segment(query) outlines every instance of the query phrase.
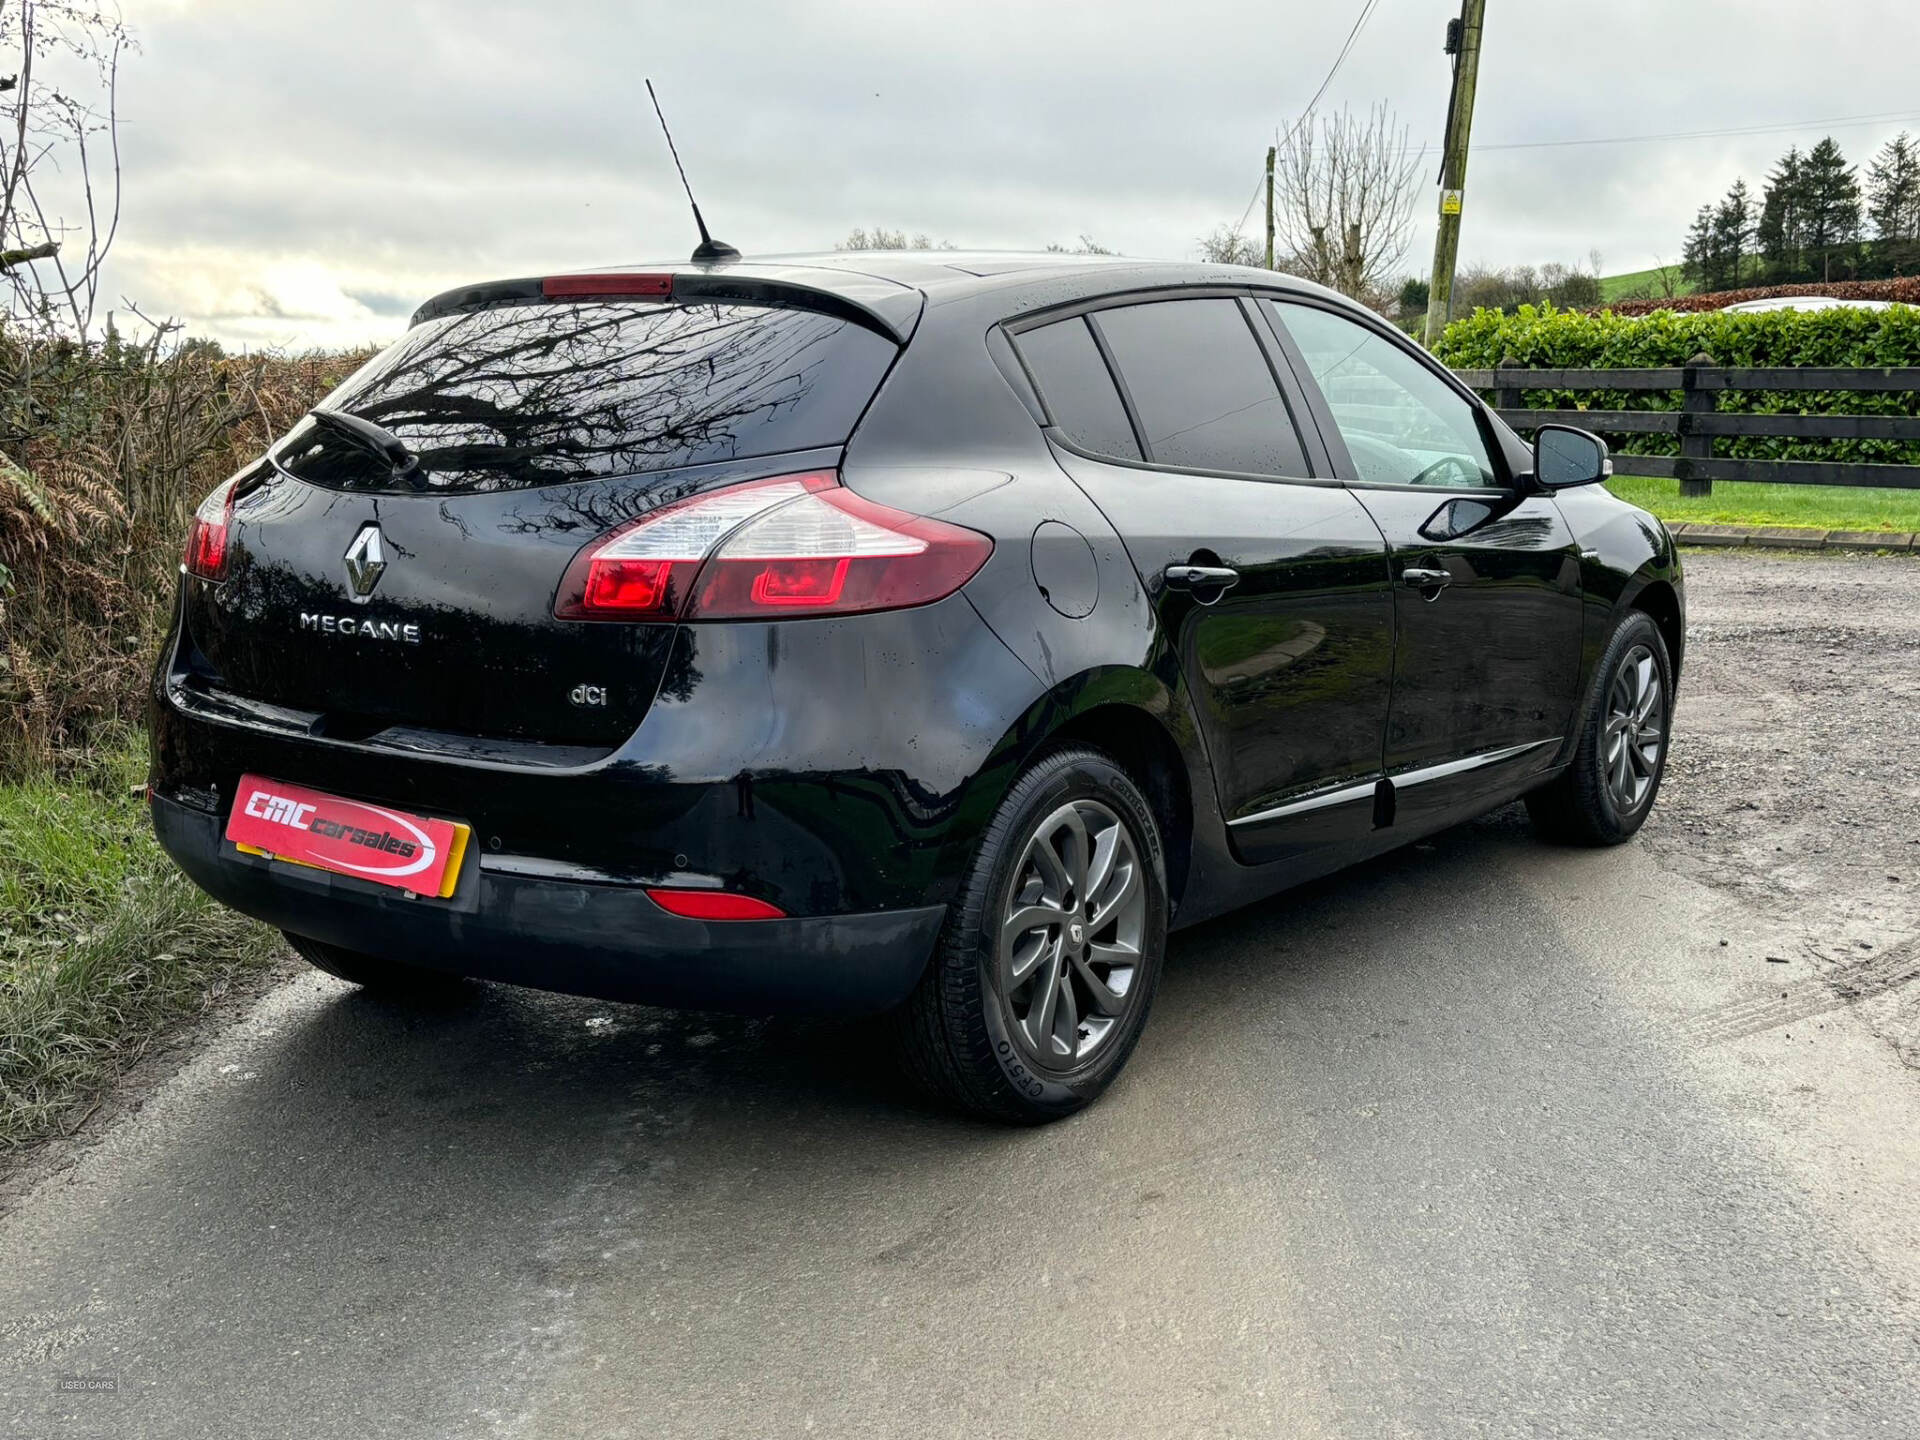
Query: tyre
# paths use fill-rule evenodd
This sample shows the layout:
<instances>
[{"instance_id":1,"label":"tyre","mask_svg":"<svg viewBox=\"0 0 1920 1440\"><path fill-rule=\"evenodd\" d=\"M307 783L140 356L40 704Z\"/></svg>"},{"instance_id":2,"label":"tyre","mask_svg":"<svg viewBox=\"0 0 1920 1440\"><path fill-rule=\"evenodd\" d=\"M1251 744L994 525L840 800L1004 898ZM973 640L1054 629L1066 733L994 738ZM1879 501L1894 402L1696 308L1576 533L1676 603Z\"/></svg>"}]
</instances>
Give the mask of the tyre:
<instances>
[{"instance_id":1,"label":"tyre","mask_svg":"<svg viewBox=\"0 0 1920 1440\"><path fill-rule=\"evenodd\" d=\"M925 976L897 1017L908 1069L939 1098L977 1116L1013 1123L1039 1124L1072 1114L1099 1096L1123 1067L1145 1023L1163 963L1168 912L1163 843L1149 803L1126 771L1098 751L1076 746L1043 756L1016 781L986 828Z\"/></svg>"},{"instance_id":2,"label":"tyre","mask_svg":"<svg viewBox=\"0 0 1920 1440\"><path fill-rule=\"evenodd\" d=\"M1634 610L1621 619L1601 659L1579 722L1578 744L1568 770L1525 800L1534 828L1543 838L1569 844L1619 845L1637 832L1654 803L1665 767L1671 726L1673 686L1670 659L1659 629L1649 615Z\"/></svg>"},{"instance_id":3,"label":"tyre","mask_svg":"<svg viewBox=\"0 0 1920 1440\"><path fill-rule=\"evenodd\" d=\"M460 976L372 956L288 932L281 932L293 950L313 966L337 978L359 986L374 994L397 999L444 999L459 995L470 983Z\"/></svg>"}]
</instances>

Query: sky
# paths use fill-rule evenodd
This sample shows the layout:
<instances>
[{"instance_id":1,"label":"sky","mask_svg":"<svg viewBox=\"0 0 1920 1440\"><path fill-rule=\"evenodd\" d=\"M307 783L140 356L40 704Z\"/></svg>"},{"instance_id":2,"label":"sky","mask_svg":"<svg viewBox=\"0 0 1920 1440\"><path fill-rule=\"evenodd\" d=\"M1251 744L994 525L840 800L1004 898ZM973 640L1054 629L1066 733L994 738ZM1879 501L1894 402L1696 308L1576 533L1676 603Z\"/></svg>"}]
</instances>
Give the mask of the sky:
<instances>
[{"instance_id":1,"label":"sky","mask_svg":"<svg viewBox=\"0 0 1920 1440\"><path fill-rule=\"evenodd\" d=\"M1088 236L1127 255L1191 259L1203 234L1244 214L1252 236L1265 147L1296 122L1340 50L1365 0L1280 4L970 0L967 5L733 0L121 0L142 50L124 61L121 92L124 218L108 277L108 303L181 320L186 332L252 348L355 345L395 338L420 299L462 281L684 257L696 238L641 81L653 77L711 229L748 254L831 248L855 226L907 229L970 248L1035 248ZM1920 96L1911 81L1920 15L1912 0L1742 0L1490 0L1461 238L1463 263L1586 263L1594 250L1609 274L1677 259L1692 212L1742 174L1755 186L1781 150L1831 133L1857 162L1905 124L1920 134ZM1450 76L1441 38L1455 0L1379 0L1318 107L1390 105L1436 168ZM1501 146L1763 127L1770 132L1624 144ZM1404 272L1431 268L1432 221L1423 218Z\"/></svg>"}]
</instances>

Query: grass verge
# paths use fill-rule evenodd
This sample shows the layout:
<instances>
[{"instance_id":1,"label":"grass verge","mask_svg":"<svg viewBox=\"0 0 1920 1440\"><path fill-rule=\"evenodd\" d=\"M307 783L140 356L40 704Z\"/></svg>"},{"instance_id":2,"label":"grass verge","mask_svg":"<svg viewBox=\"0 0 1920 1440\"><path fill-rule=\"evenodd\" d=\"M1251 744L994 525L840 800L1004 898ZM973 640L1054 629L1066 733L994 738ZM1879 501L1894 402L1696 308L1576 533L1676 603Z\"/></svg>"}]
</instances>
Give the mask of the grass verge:
<instances>
[{"instance_id":1,"label":"grass verge","mask_svg":"<svg viewBox=\"0 0 1920 1440\"><path fill-rule=\"evenodd\" d=\"M1715 481L1711 496L1680 498L1676 479L1618 476L1606 483L1613 493L1671 523L1711 523L1762 526L1790 526L1821 529L1908 532L1920 530L1920 491Z\"/></svg>"},{"instance_id":2,"label":"grass verge","mask_svg":"<svg viewBox=\"0 0 1920 1440\"><path fill-rule=\"evenodd\" d=\"M204 1009L238 973L270 964L278 948L270 931L210 901L177 871L154 841L138 786L145 759L134 743L125 741L81 773L0 784L0 1151L76 1125L85 1105L171 1025Z\"/></svg>"}]
</instances>

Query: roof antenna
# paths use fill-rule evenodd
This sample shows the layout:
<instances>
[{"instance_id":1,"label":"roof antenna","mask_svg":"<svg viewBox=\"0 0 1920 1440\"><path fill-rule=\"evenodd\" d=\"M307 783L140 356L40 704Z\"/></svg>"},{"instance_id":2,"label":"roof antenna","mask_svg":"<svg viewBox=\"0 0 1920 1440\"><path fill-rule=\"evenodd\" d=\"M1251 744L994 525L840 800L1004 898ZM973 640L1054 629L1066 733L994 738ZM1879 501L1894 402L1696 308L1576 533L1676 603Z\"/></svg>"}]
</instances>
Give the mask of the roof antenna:
<instances>
[{"instance_id":1,"label":"roof antenna","mask_svg":"<svg viewBox=\"0 0 1920 1440\"><path fill-rule=\"evenodd\" d=\"M691 256L693 263L705 263L739 258L741 252L726 243L714 240L709 233L692 192L650 79L645 83L688 198L701 239Z\"/></svg>"}]
</instances>

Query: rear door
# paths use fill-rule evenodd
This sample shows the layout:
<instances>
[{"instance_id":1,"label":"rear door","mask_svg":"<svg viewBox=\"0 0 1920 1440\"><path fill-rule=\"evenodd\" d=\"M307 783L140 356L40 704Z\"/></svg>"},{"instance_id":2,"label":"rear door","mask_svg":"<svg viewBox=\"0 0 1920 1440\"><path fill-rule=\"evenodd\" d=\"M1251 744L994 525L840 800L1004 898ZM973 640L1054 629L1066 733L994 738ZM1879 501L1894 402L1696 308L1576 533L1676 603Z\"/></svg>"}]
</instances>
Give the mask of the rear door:
<instances>
[{"instance_id":1,"label":"rear door","mask_svg":"<svg viewBox=\"0 0 1920 1440\"><path fill-rule=\"evenodd\" d=\"M588 542L673 500L737 480L831 466L898 349L892 340L838 315L758 305L610 300L534 301L429 319L348 379L322 405L375 423L401 439L419 463L403 476L367 445L309 418L300 422L245 485L235 505L229 573L220 584L189 583L186 623L198 682L236 697L310 713L317 733L356 739L398 727L482 737L610 747L634 731L662 682L674 627L556 619L556 589L572 558Z\"/></svg>"},{"instance_id":2,"label":"rear door","mask_svg":"<svg viewBox=\"0 0 1920 1440\"><path fill-rule=\"evenodd\" d=\"M1334 461L1392 546L1397 622L1393 692L1383 763L1394 789L1397 826L1432 826L1462 817L1551 763L1568 728L1578 680L1582 628L1579 546L1551 497L1516 488L1472 401L1405 343L1354 317L1309 302L1263 300L1296 362L1313 379L1315 409Z\"/></svg>"},{"instance_id":3,"label":"rear door","mask_svg":"<svg viewBox=\"0 0 1920 1440\"><path fill-rule=\"evenodd\" d=\"M1102 509L1126 542L1191 689L1235 849L1248 861L1295 860L1314 870L1342 862L1370 837L1391 669L1392 617L1384 544L1371 519L1308 448L1278 379L1270 338L1244 298L1220 296L1117 304L1023 328L1015 341L1050 415L1049 435L1065 468Z\"/></svg>"}]
</instances>

